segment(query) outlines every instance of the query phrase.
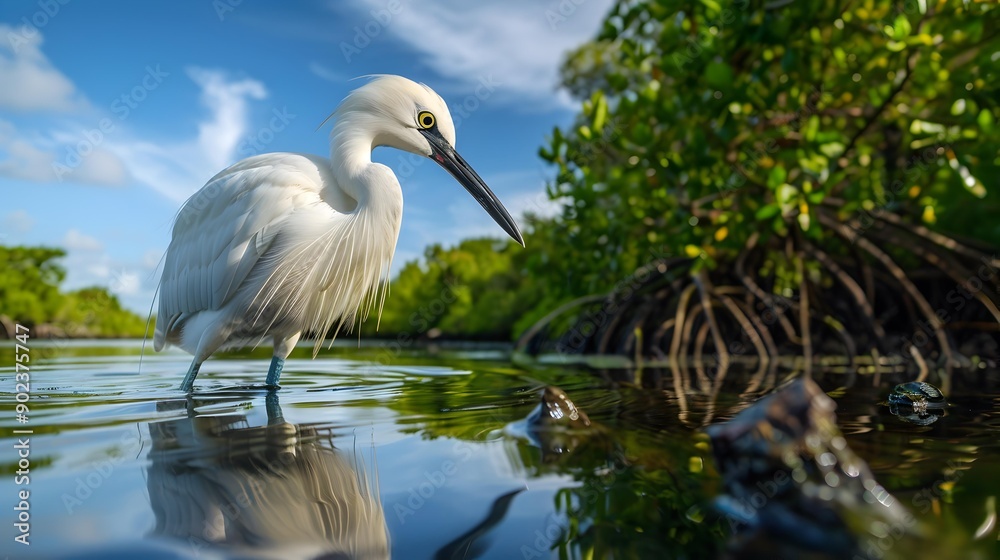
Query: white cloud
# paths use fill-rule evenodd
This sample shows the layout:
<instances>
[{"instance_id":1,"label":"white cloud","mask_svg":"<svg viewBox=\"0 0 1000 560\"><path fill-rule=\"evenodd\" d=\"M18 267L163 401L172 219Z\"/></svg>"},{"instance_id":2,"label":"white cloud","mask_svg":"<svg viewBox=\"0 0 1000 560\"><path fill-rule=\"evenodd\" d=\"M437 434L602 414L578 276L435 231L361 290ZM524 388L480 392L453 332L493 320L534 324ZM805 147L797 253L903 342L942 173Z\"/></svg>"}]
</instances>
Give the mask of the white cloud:
<instances>
[{"instance_id":1,"label":"white cloud","mask_svg":"<svg viewBox=\"0 0 1000 560\"><path fill-rule=\"evenodd\" d=\"M175 202L184 201L216 173L235 162L239 145L248 135L250 101L267 98L267 90L261 82L247 78L233 80L223 71L197 68L188 69L188 75L202 88L200 101L210 112L198 123L198 137L172 142L164 142L136 137L123 141L109 143L109 149L122 159L130 174L138 180Z\"/></svg>"},{"instance_id":2,"label":"white cloud","mask_svg":"<svg viewBox=\"0 0 1000 560\"><path fill-rule=\"evenodd\" d=\"M123 261L113 258L106 252L70 250L64 262L67 271L67 275L64 286L67 291L93 286L103 286L108 288L110 292L118 296L123 306L145 317L149 310L154 294L158 278L143 266L142 262Z\"/></svg>"},{"instance_id":3,"label":"white cloud","mask_svg":"<svg viewBox=\"0 0 1000 560\"><path fill-rule=\"evenodd\" d=\"M202 88L201 101L211 112L211 118L199 124L198 145L212 166L217 171L233 163L232 158L237 145L247 128L248 112L248 99L260 100L266 98L267 92L262 83L251 79L229 81L222 71L190 68L187 74Z\"/></svg>"},{"instance_id":4,"label":"white cloud","mask_svg":"<svg viewBox=\"0 0 1000 560\"><path fill-rule=\"evenodd\" d=\"M62 242L63 247L68 251L93 252L103 251L103 246L100 241L75 229L69 229L65 235Z\"/></svg>"},{"instance_id":5,"label":"white cloud","mask_svg":"<svg viewBox=\"0 0 1000 560\"><path fill-rule=\"evenodd\" d=\"M72 182L106 186L118 186L123 184L127 177L124 165L114 154L102 147L91 142L75 144L81 136L65 131L56 131L50 134L35 134L30 141L10 123L0 120L0 151L7 156L0 161L0 176L40 183ZM75 145L83 145L85 152L76 149Z\"/></svg>"},{"instance_id":6,"label":"white cloud","mask_svg":"<svg viewBox=\"0 0 1000 560\"><path fill-rule=\"evenodd\" d=\"M57 111L64 112L77 110L87 106L86 102L69 79L54 67L40 49L43 40L41 33L27 35L6 24L0 24L0 37L7 39L0 42L0 84L4 84L0 89L0 108L17 112L44 111Z\"/></svg>"},{"instance_id":7,"label":"white cloud","mask_svg":"<svg viewBox=\"0 0 1000 560\"><path fill-rule=\"evenodd\" d=\"M545 108L568 104L566 93L557 93L559 68L565 53L596 35L600 23L612 5L611 0L551 0L545 3L534 0L507 0L501 3L473 3L462 0L438 0L434 2L407 2L385 27L389 33L419 53L424 61L438 73L457 82L460 90L475 87L481 78L491 76L499 85L499 95L508 99L529 100ZM385 0L352 0L363 13L385 9Z\"/></svg>"},{"instance_id":8,"label":"white cloud","mask_svg":"<svg viewBox=\"0 0 1000 560\"><path fill-rule=\"evenodd\" d=\"M111 272L111 279L110 288L113 293L122 296L135 296L139 294L142 287L139 275L129 269L122 267Z\"/></svg>"},{"instance_id":9,"label":"white cloud","mask_svg":"<svg viewBox=\"0 0 1000 560\"><path fill-rule=\"evenodd\" d=\"M149 270L156 270L159 266L164 254L163 250L150 249L145 252L142 259L142 266Z\"/></svg>"},{"instance_id":10,"label":"white cloud","mask_svg":"<svg viewBox=\"0 0 1000 560\"><path fill-rule=\"evenodd\" d=\"M106 186L122 185L127 177L123 163L110 152L102 147L103 135L87 137L82 132L93 128L93 124L72 129L63 123L60 128L45 132L31 131L20 131L11 123L0 119L0 176L40 183L52 183L66 181ZM0 108L18 112L63 112L87 108L87 103L71 81L51 64L40 49L44 39L39 31L29 35L0 23L0 35L8 39L0 42L0 89Z\"/></svg>"},{"instance_id":11,"label":"white cloud","mask_svg":"<svg viewBox=\"0 0 1000 560\"><path fill-rule=\"evenodd\" d=\"M341 84L349 78L340 74L326 66L314 61L309 64L309 69L311 73L324 80L338 84Z\"/></svg>"},{"instance_id":12,"label":"white cloud","mask_svg":"<svg viewBox=\"0 0 1000 560\"><path fill-rule=\"evenodd\" d=\"M18 233L24 233L28 232L34 227L35 221L25 210L20 209L8 213L4 218L3 222L5 229L13 230Z\"/></svg>"}]
</instances>

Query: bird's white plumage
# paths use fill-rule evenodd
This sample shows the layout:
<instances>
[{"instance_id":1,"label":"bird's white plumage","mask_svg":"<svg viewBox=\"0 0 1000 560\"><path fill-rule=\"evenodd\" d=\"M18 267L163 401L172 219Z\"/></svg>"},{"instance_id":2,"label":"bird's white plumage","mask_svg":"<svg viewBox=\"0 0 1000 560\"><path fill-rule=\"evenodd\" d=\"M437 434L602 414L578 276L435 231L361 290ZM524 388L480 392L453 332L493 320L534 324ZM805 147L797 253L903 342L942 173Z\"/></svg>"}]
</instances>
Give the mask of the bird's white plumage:
<instances>
[{"instance_id":1,"label":"bird's white plumage","mask_svg":"<svg viewBox=\"0 0 1000 560\"><path fill-rule=\"evenodd\" d=\"M372 295L389 267L398 232L402 207L401 195L393 198L390 184L380 198L381 206L361 205L337 187L328 160L309 155L278 153L251 157L217 175L185 204L178 216L164 267L154 348L159 351L168 343L178 344L195 354L200 336L185 343L182 333L188 320L200 313L233 309L235 315L221 314L215 327L229 331L228 344L256 343L286 324L287 336L303 330L324 334L338 318L350 329L365 294Z\"/></svg>"},{"instance_id":2,"label":"bird's white plumage","mask_svg":"<svg viewBox=\"0 0 1000 560\"><path fill-rule=\"evenodd\" d=\"M186 202L178 214L164 264L154 342L156 351L174 343L195 356L182 388L190 389L201 362L222 347L259 343L269 336L274 342L274 359L267 379L276 381L280 366L302 334L316 335L314 355L331 328L349 330L377 304L380 311L387 289L388 274L400 228L402 197L399 181L388 167L371 161L371 150L377 146L389 146L432 158L447 169L519 243L523 241L513 220L479 176L454 152L455 134L453 122L445 102L428 87L397 76L380 76L349 94L334 113L330 159L294 153L271 153L245 159L219 173ZM434 117L421 123L418 119L429 114Z\"/></svg>"}]
</instances>

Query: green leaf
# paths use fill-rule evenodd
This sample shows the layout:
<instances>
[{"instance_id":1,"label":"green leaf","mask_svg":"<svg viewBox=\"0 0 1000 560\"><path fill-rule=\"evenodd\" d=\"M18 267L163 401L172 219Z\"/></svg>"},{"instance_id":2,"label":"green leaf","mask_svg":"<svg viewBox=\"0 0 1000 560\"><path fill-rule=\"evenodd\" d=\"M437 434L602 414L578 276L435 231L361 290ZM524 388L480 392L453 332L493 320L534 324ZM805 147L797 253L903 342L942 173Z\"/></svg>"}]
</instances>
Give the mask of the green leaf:
<instances>
[{"instance_id":1,"label":"green leaf","mask_svg":"<svg viewBox=\"0 0 1000 560\"><path fill-rule=\"evenodd\" d=\"M592 126L593 130L599 132L603 130L606 122L607 114L607 104L603 95L598 92L594 94L597 98L593 117Z\"/></svg>"},{"instance_id":2,"label":"green leaf","mask_svg":"<svg viewBox=\"0 0 1000 560\"><path fill-rule=\"evenodd\" d=\"M755 217L758 220L766 220L777 215L780 211L779 205L773 203L765 205L756 212Z\"/></svg>"},{"instance_id":3,"label":"green leaf","mask_svg":"<svg viewBox=\"0 0 1000 560\"><path fill-rule=\"evenodd\" d=\"M730 66L724 62L714 61L707 65L705 74L708 84L718 89L723 90L731 88L733 80L733 72Z\"/></svg>"},{"instance_id":4,"label":"green leaf","mask_svg":"<svg viewBox=\"0 0 1000 560\"><path fill-rule=\"evenodd\" d=\"M990 110L984 107L979 113L977 119L977 123L984 133L992 132L995 122L994 116Z\"/></svg>"},{"instance_id":5,"label":"green leaf","mask_svg":"<svg viewBox=\"0 0 1000 560\"><path fill-rule=\"evenodd\" d=\"M893 24L893 38L898 41L902 41L909 36L912 30L910 23L904 14L898 15Z\"/></svg>"},{"instance_id":6,"label":"green leaf","mask_svg":"<svg viewBox=\"0 0 1000 560\"><path fill-rule=\"evenodd\" d=\"M799 192L797 188L791 184L785 183L778 188L776 192L776 198L781 208L782 214L789 214L795 207Z\"/></svg>"},{"instance_id":7,"label":"green leaf","mask_svg":"<svg viewBox=\"0 0 1000 560\"><path fill-rule=\"evenodd\" d=\"M845 147L843 143L837 142L832 142L821 145L819 149L826 156L832 158L838 157L842 155Z\"/></svg>"},{"instance_id":8,"label":"green leaf","mask_svg":"<svg viewBox=\"0 0 1000 560\"><path fill-rule=\"evenodd\" d=\"M783 166L777 165L771 169L768 178L767 183L768 189L775 190L786 182L787 172Z\"/></svg>"}]
</instances>

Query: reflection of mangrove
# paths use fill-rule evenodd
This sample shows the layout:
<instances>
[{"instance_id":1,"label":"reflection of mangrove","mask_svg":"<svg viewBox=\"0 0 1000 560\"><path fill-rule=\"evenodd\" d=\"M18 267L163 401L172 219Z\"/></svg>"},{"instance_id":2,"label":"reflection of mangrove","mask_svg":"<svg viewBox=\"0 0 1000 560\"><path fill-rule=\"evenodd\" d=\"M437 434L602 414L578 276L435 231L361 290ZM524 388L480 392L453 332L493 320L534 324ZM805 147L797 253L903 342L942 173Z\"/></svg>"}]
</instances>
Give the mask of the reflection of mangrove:
<instances>
[{"instance_id":1,"label":"reflection of mangrove","mask_svg":"<svg viewBox=\"0 0 1000 560\"><path fill-rule=\"evenodd\" d=\"M707 393L732 363L757 371L751 378L750 391L772 378L778 366L807 371L818 368L846 373L848 386L856 373L903 373L908 380L934 371L976 366L978 360L995 366L1000 357L1000 261L985 248L964 245L919 226L910 225L889 211L875 214L873 223L840 222L831 211L819 210L819 223L837 235L843 247L819 247L802 237L786 239L787 248L773 247L755 233L735 260L712 271L693 269L694 260L684 258L660 259L641 268L606 295L584 297L555 310L522 335L517 350L529 354L621 355L635 365L670 367L673 387L678 393L690 391L692 383ZM927 269L903 271L897 252L926 264ZM799 291L791 292L788 278L802 279ZM694 381L678 373L694 369ZM783 262L775 262L775 252L787 254ZM656 384L657 378L642 378L648 384Z\"/></svg>"},{"instance_id":2,"label":"reflection of mangrove","mask_svg":"<svg viewBox=\"0 0 1000 560\"><path fill-rule=\"evenodd\" d=\"M156 519L154 535L179 539L198 550L227 550L245 557L304 558L388 558L388 536L380 502L361 469L333 447L330 434L316 428L284 422L275 392L267 396L268 424L252 428L243 415L198 416L192 412L184 418L149 425L153 442L148 478L150 500ZM160 403L161 410L193 404L181 401Z\"/></svg>"}]
</instances>

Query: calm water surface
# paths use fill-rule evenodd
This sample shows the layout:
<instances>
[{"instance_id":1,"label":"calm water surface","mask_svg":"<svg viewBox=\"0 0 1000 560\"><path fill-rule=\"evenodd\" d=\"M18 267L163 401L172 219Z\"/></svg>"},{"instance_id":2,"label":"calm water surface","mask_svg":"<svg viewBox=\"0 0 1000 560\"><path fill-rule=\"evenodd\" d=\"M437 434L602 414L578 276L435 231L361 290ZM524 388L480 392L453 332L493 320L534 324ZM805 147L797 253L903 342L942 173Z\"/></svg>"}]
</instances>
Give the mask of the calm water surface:
<instances>
[{"instance_id":1,"label":"calm water surface","mask_svg":"<svg viewBox=\"0 0 1000 560\"><path fill-rule=\"evenodd\" d=\"M206 362L191 398L176 390L190 359L183 353L147 355L138 373L139 345L133 342L76 342L31 345L30 421L19 425L11 405L0 419L6 437L15 429L30 429L30 484L17 486L16 437L0 441L0 503L4 519L0 552L12 558L408 558L712 558L721 555L731 525L707 506L719 485L701 424L725 420L743 405L738 390L726 391L713 403L695 395L685 399L686 414L670 392L632 387L578 368L515 368L500 349L388 352L377 347L337 346L311 361L308 349L300 349L287 361L280 392L260 388L269 361L267 352L226 356ZM958 543L978 531L994 552L998 529L988 523L1000 490L1000 458L997 372L982 372L983 382L950 396L955 405L935 424L922 427L902 422L878 404L889 390L866 381L847 391L835 391L840 422L851 447L871 464L877 478L922 520ZM591 436L577 435L541 441L528 437L523 421L537 404L539 389L548 383L562 387L603 429ZM17 492L29 490L30 546L14 543ZM0 346L0 394L13 404L13 347Z\"/></svg>"}]
</instances>

